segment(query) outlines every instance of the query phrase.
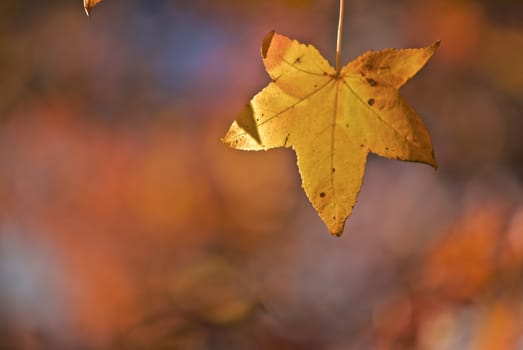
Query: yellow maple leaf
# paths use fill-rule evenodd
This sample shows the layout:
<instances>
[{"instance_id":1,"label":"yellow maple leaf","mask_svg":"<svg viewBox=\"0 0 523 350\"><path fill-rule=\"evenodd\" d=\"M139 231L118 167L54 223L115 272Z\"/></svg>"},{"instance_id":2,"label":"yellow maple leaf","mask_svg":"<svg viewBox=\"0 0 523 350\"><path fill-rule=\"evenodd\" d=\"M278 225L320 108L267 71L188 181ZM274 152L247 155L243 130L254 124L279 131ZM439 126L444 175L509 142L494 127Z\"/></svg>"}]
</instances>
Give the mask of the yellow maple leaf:
<instances>
[{"instance_id":1,"label":"yellow maple leaf","mask_svg":"<svg viewBox=\"0 0 523 350\"><path fill-rule=\"evenodd\" d=\"M90 14L90 12L94 6L95 6L100 2L103 0L84 0L84 8L88 17Z\"/></svg>"},{"instance_id":2,"label":"yellow maple leaf","mask_svg":"<svg viewBox=\"0 0 523 350\"><path fill-rule=\"evenodd\" d=\"M430 136L420 117L400 95L398 90L425 65L438 47L439 41L426 48L397 50L369 51L346 65L338 73L313 46L300 43L271 31L262 43L262 57L272 82L252 99L230 128L223 141L231 147L244 150L266 150L278 147L291 147L296 151L303 187L310 201L332 234L341 235L346 220L350 215L361 187L367 156L369 152L388 158L426 163L437 168Z\"/></svg>"}]
</instances>

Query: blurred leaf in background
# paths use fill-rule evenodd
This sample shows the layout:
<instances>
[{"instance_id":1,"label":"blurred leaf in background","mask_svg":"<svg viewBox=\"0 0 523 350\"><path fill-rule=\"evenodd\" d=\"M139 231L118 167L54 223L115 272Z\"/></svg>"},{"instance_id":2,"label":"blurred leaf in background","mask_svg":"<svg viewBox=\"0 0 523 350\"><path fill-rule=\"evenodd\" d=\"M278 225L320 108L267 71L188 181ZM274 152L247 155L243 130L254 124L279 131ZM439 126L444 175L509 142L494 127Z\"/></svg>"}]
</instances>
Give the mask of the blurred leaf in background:
<instances>
[{"instance_id":1,"label":"blurred leaf in background","mask_svg":"<svg viewBox=\"0 0 523 350\"><path fill-rule=\"evenodd\" d=\"M90 12L94 6L98 4L98 3L102 1L103 0L84 0L84 8L85 10L87 15L89 16Z\"/></svg>"}]
</instances>

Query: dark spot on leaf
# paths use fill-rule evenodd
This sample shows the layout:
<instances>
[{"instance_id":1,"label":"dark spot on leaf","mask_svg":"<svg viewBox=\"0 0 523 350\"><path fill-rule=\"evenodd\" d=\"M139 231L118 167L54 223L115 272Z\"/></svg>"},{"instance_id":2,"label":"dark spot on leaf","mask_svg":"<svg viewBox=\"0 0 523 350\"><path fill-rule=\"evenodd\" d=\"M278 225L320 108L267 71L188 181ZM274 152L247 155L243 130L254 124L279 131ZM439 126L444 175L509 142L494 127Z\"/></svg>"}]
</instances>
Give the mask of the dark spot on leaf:
<instances>
[{"instance_id":1,"label":"dark spot on leaf","mask_svg":"<svg viewBox=\"0 0 523 350\"><path fill-rule=\"evenodd\" d=\"M335 168L332 168L332 169L333 174L336 170Z\"/></svg>"},{"instance_id":2,"label":"dark spot on leaf","mask_svg":"<svg viewBox=\"0 0 523 350\"><path fill-rule=\"evenodd\" d=\"M368 100L368 104L371 106L374 105L375 101L376 100L372 98Z\"/></svg>"},{"instance_id":3,"label":"dark spot on leaf","mask_svg":"<svg viewBox=\"0 0 523 350\"><path fill-rule=\"evenodd\" d=\"M321 198L323 198L327 195L323 192L321 192L320 195Z\"/></svg>"},{"instance_id":4,"label":"dark spot on leaf","mask_svg":"<svg viewBox=\"0 0 523 350\"><path fill-rule=\"evenodd\" d=\"M346 127L349 128L349 124L346 124Z\"/></svg>"},{"instance_id":5,"label":"dark spot on leaf","mask_svg":"<svg viewBox=\"0 0 523 350\"><path fill-rule=\"evenodd\" d=\"M315 83L313 87L316 88L319 86L316 84Z\"/></svg>"},{"instance_id":6,"label":"dark spot on leaf","mask_svg":"<svg viewBox=\"0 0 523 350\"><path fill-rule=\"evenodd\" d=\"M360 144L360 147L363 148L365 146L362 144Z\"/></svg>"},{"instance_id":7,"label":"dark spot on leaf","mask_svg":"<svg viewBox=\"0 0 523 350\"><path fill-rule=\"evenodd\" d=\"M389 149L389 147L385 147L385 150L388 151Z\"/></svg>"},{"instance_id":8,"label":"dark spot on leaf","mask_svg":"<svg viewBox=\"0 0 523 350\"><path fill-rule=\"evenodd\" d=\"M336 220L336 217L334 216L331 218L334 220Z\"/></svg>"},{"instance_id":9,"label":"dark spot on leaf","mask_svg":"<svg viewBox=\"0 0 523 350\"><path fill-rule=\"evenodd\" d=\"M373 87L377 85L377 82L374 80L370 78L368 78L366 79L369 84L369 85Z\"/></svg>"},{"instance_id":10,"label":"dark spot on leaf","mask_svg":"<svg viewBox=\"0 0 523 350\"><path fill-rule=\"evenodd\" d=\"M327 72L323 72L323 75L327 75L328 73Z\"/></svg>"}]
</instances>

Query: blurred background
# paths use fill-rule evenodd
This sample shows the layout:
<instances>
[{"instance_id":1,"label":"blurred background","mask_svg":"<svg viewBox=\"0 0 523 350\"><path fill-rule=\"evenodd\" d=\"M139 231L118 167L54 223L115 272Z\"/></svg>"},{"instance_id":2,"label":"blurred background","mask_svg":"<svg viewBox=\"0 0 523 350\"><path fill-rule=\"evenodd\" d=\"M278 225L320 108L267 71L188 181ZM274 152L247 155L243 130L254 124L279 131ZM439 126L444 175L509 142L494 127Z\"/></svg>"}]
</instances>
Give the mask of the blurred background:
<instances>
[{"instance_id":1,"label":"blurred background","mask_svg":"<svg viewBox=\"0 0 523 350\"><path fill-rule=\"evenodd\" d=\"M357 349L488 350L523 349L523 3L519 0L476 1L440 0L348 0L343 58L346 62L369 49L420 47L441 39L443 45L425 69L401 91L424 119L432 135L440 169L436 172L426 165L393 161L371 156L359 200L341 238L331 237L302 192L292 150L249 153L228 149L219 141L244 105L269 82L258 53L262 38L271 29L316 46L332 62L334 58L338 9L338 0L105 0L86 18L81 1L61 0L37 2L6 0L0 2L0 349L44 350L180 349L184 350L259 349Z\"/></svg>"}]
</instances>

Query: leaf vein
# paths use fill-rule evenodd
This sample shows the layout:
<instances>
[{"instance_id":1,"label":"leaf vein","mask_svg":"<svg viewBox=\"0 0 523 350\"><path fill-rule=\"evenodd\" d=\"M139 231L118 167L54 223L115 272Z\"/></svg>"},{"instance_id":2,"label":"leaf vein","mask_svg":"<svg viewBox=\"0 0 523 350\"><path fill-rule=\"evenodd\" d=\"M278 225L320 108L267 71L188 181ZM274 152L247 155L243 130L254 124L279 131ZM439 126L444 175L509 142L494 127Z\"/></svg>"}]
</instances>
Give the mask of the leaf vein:
<instances>
[{"instance_id":1,"label":"leaf vein","mask_svg":"<svg viewBox=\"0 0 523 350\"><path fill-rule=\"evenodd\" d=\"M395 128L381 117L377 112L361 99L360 97L344 79L343 82L344 84L348 89L364 107L370 110L376 117L376 118L402 138L408 143L413 145L417 148L419 148L419 146L402 134Z\"/></svg>"},{"instance_id":2,"label":"leaf vein","mask_svg":"<svg viewBox=\"0 0 523 350\"><path fill-rule=\"evenodd\" d=\"M290 62L281 56L280 55L281 60L288 65L298 71L311 75L324 77L326 76L322 73L318 73L309 71L298 67L293 63Z\"/></svg>"},{"instance_id":3,"label":"leaf vein","mask_svg":"<svg viewBox=\"0 0 523 350\"><path fill-rule=\"evenodd\" d=\"M330 170L334 168L334 154L335 132L337 123L336 122L338 110L339 104L338 106L339 98L339 82L336 86L336 91L334 105L332 125L331 124L332 129L331 138L331 149L330 166L329 171L333 198L334 216L335 220L339 220L337 210L337 205L336 192L334 188L334 173Z\"/></svg>"},{"instance_id":4,"label":"leaf vein","mask_svg":"<svg viewBox=\"0 0 523 350\"><path fill-rule=\"evenodd\" d=\"M313 96L328 85L328 84L332 82L334 80L329 80L323 85L314 90L308 94L304 96L294 103L280 111L275 113L275 114L265 120L264 120L257 124L258 127L262 126L265 124L278 117L282 114L295 107L302 102Z\"/></svg>"}]
</instances>

